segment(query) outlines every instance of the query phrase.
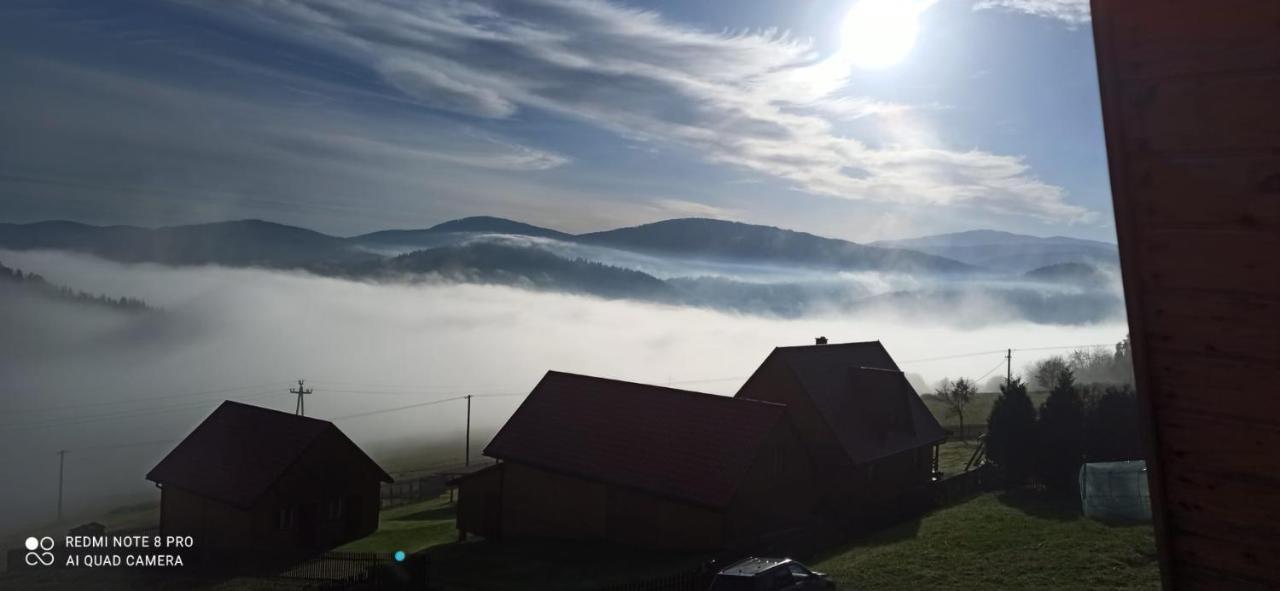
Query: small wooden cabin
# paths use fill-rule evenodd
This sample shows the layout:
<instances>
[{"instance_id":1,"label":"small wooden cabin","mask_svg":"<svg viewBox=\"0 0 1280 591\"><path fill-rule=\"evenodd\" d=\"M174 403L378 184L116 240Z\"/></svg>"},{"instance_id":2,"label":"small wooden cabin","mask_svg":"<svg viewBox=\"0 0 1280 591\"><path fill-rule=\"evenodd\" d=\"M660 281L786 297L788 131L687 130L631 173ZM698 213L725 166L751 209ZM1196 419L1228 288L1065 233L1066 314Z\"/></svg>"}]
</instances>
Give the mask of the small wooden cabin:
<instances>
[{"instance_id":1,"label":"small wooden cabin","mask_svg":"<svg viewBox=\"0 0 1280 591\"><path fill-rule=\"evenodd\" d=\"M823 510L829 517L855 522L879 515L924 495L933 473L934 447L946 439L946 434L879 341L829 345L821 338L815 346L776 347L736 394L739 399L762 400L786 405L792 419L814 459L821 482Z\"/></svg>"},{"instance_id":2,"label":"small wooden cabin","mask_svg":"<svg viewBox=\"0 0 1280 591\"><path fill-rule=\"evenodd\" d=\"M782 405L558 372L548 372L483 452L501 463L459 479L458 530L491 539L548 538L607 541L641 547L678 550L710 550L740 545L773 533L808 523L816 501L812 465L800 437L786 417Z\"/></svg>"},{"instance_id":3,"label":"small wooden cabin","mask_svg":"<svg viewBox=\"0 0 1280 591\"><path fill-rule=\"evenodd\" d=\"M378 528L379 486L393 479L332 423L226 400L146 475L161 488L161 531L163 535L192 535L199 549L255 550L265 548L277 553L322 551L370 534Z\"/></svg>"}]
</instances>

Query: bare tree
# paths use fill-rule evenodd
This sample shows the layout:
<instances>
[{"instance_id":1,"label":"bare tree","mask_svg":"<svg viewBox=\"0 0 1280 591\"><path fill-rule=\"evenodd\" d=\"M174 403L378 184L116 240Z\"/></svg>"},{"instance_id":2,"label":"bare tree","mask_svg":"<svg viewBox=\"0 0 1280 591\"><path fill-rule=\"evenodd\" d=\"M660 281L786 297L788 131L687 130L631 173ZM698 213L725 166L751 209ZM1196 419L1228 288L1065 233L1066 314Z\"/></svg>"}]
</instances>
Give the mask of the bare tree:
<instances>
[{"instance_id":1,"label":"bare tree","mask_svg":"<svg viewBox=\"0 0 1280 591\"><path fill-rule=\"evenodd\" d=\"M962 377L954 381L944 380L939 384L935 393L937 397L946 407L948 416L955 416L959 419L960 438L964 439L965 431L964 410L971 403L976 392L976 388L972 382Z\"/></svg>"}]
</instances>

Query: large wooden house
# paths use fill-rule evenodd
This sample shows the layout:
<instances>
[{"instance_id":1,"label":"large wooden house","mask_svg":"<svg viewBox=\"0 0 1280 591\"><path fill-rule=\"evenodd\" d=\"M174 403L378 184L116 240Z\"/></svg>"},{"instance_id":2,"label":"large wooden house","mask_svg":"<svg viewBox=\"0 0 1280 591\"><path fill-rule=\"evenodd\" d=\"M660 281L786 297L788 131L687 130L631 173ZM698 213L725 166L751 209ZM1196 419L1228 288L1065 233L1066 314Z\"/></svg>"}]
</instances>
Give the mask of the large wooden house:
<instances>
[{"instance_id":1,"label":"large wooden house","mask_svg":"<svg viewBox=\"0 0 1280 591\"><path fill-rule=\"evenodd\" d=\"M783 405L549 371L483 452L501 463L457 480L460 495L456 522L460 531L493 539L533 537L607 541L650 548L704 550L736 546L805 524L812 517L815 500L813 465Z\"/></svg>"},{"instance_id":2,"label":"large wooden house","mask_svg":"<svg viewBox=\"0 0 1280 591\"><path fill-rule=\"evenodd\" d=\"M767 401L786 405L789 414L815 462L820 481L822 510L826 516L850 522L874 521L873 517L885 517L923 497L934 472L934 448L947 436L879 341L828 345L821 338L818 345L775 348L736 394L736 398Z\"/></svg>"}]
</instances>

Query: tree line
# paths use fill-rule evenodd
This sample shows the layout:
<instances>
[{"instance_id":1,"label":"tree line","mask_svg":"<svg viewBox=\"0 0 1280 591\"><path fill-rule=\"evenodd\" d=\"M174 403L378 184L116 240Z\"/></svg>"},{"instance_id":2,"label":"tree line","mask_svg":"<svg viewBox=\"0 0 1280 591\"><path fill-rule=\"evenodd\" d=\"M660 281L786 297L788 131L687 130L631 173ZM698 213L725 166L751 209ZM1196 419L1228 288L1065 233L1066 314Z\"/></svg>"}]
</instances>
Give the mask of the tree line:
<instances>
[{"instance_id":1,"label":"tree line","mask_svg":"<svg viewBox=\"0 0 1280 591\"><path fill-rule=\"evenodd\" d=\"M1021 379L1015 379L1003 385L988 419L986 441L987 458L1002 469L1010 486L1038 483L1059 491L1071 490L1075 485L1078 472L1083 463L1143 459L1137 402L1133 386L1129 340L1127 336L1110 356L1105 357L1095 354L1072 356L1063 362L1044 363L1032 379L1049 386L1049 395L1036 410ZM1111 377L1115 382L1082 382L1079 375Z\"/></svg>"},{"instance_id":2,"label":"tree line","mask_svg":"<svg viewBox=\"0 0 1280 591\"><path fill-rule=\"evenodd\" d=\"M1127 336L1112 352L1078 350L1067 356L1055 356L1036 363L1027 370L1034 385L1049 393L1038 409L1028 393L1028 384L1018 377L1001 384L987 420L985 446L988 460L1001 468L1012 487L1037 483L1056 490L1071 490L1082 463L1143 459L1143 452L1139 429L1139 415L1134 387L1130 344ZM963 426L965 408L972 400L977 388L968 379L942 382L936 394L952 415L959 416Z\"/></svg>"},{"instance_id":3,"label":"tree line","mask_svg":"<svg viewBox=\"0 0 1280 591\"><path fill-rule=\"evenodd\" d=\"M16 285L42 295L56 299L74 302L106 306L127 311L144 311L152 309L147 303L140 299L125 297L115 298L100 294L94 294L51 283L42 276L32 272L24 272L20 269L10 268L0 262L0 283Z\"/></svg>"}]
</instances>

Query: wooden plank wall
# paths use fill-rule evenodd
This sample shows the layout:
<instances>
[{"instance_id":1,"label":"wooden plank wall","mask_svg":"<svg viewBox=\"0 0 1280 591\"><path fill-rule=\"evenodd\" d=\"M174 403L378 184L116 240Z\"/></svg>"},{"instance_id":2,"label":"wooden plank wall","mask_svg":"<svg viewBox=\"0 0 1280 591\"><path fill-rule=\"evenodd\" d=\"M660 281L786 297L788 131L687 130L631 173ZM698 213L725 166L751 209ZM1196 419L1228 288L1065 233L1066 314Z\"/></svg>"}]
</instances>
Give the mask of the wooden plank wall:
<instances>
[{"instance_id":1,"label":"wooden plank wall","mask_svg":"<svg viewBox=\"0 0 1280 591\"><path fill-rule=\"evenodd\" d=\"M1117 228L1141 404L1146 405L1151 485L1166 589L1280 588L1280 0L1093 0L1093 21Z\"/></svg>"}]
</instances>

